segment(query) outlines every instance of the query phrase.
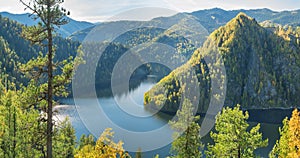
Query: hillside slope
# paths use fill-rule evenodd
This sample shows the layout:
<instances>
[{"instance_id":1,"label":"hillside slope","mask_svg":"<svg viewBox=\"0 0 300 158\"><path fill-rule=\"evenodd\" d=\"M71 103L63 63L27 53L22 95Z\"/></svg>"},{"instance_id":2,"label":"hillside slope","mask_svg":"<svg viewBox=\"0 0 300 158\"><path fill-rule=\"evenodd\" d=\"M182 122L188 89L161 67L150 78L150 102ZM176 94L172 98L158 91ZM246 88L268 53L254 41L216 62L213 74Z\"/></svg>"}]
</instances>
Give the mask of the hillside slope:
<instances>
[{"instance_id":1,"label":"hillside slope","mask_svg":"<svg viewBox=\"0 0 300 158\"><path fill-rule=\"evenodd\" d=\"M25 84L24 80L20 78L22 78L17 66L19 62L20 63L25 63L31 59L38 56L39 52L46 53L46 49L35 45L31 45L29 41L25 40L21 35L23 25L20 24L13 20L7 18L0 15L0 66L1 70L0 73L0 79L3 79L4 75L10 76L9 80L18 83L22 82ZM79 47L79 43L59 37L55 37L54 42L55 46L57 47L56 51L56 55L54 59L56 61L67 59L71 56L76 56L78 47Z\"/></svg>"},{"instance_id":2,"label":"hillside slope","mask_svg":"<svg viewBox=\"0 0 300 158\"><path fill-rule=\"evenodd\" d=\"M205 112L210 102L210 96L212 88L211 81L215 77L225 78L224 76L212 75L209 68L204 59L207 57L213 57L213 53L216 49L223 59L226 70L227 78L227 88L225 102L225 106L233 106L237 104L241 104L243 108L259 108L299 106L300 99L298 95L300 92L300 53L299 43L295 42L296 37L290 35L290 37L280 36L276 33L260 26L255 19L249 17L242 13L240 13L233 19L224 26L213 32L203 46L195 52L189 62L175 70L168 76L163 79L145 95L144 99L146 108L153 109L159 109L162 107L161 111L170 112L175 112L178 108L185 85L180 85L180 80L188 79L190 74L195 73L198 79L199 91L199 105L198 112Z\"/></svg>"}]
</instances>

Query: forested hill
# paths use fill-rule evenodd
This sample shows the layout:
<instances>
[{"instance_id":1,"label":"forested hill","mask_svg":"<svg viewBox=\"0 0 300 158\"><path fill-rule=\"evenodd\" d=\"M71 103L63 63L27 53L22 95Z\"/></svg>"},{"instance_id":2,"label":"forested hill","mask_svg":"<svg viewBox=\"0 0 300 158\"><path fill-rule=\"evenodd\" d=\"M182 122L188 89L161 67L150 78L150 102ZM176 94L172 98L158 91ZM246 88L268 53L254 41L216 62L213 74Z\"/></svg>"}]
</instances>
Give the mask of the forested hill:
<instances>
[{"instance_id":1,"label":"forested hill","mask_svg":"<svg viewBox=\"0 0 300 158\"><path fill-rule=\"evenodd\" d=\"M109 85L112 70L114 65L121 55L127 51L128 49L137 45L149 42L160 42L175 47L178 53L174 54L174 59L179 53L189 58L196 48L183 37L165 29L147 28L145 27L127 32L113 41L103 54L97 66L96 81L96 88L102 89L104 85ZM18 63L25 63L38 55L40 51L46 53L44 48L32 45L27 41L21 37L22 27L26 27L24 25L20 24L13 20L0 16L0 30L1 54L0 58L2 65L1 74L3 72L2 79L5 73L11 78L8 79L17 83L21 82L27 84L21 79L21 75L17 67ZM54 43L56 47L56 52L55 61L65 59L71 56L75 56L80 43L73 40L57 36L54 40ZM168 75L169 71L158 66L152 65L152 72L160 71L160 74ZM143 74L145 77L149 72L149 68ZM173 27L174 32L181 27ZM94 54L90 54L86 56L91 56Z\"/></svg>"},{"instance_id":2,"label":"forested hill","mask_svg":"<svg viewBox=\"0 0 300 158\"><path fill-rule=\"evenodd\" d=\"M76 32L90 27L93 27L94 25L93 23L82 21L77 21L68 17L65 18L70 22L68 24L64 25L57 29L58 34L63 37L67 37ZM0 12L0 14L2 17L6 17L19 23L28 26L32 26L37 24L38 22L38 20L35 21L31 18L29 13L21 14L14 14L6 12Z\"/></svg>"},{"instance_id":3,"label":"forested hill","mask_svg":"<svg viewBox=\"0 0 300 158\"><path fill-rule=\"evenodd\" d=\"M175 59L180 54L189 58L196 48L186 39L183 37L174 33L176 31L181 28L179 26L175 27L174 26L172 31L164 29L159 29L148 27L141 28L129 31L114 40L111 44L105 51L101 59L99 60L96 77L96 87L102 89L104 85L109 85L112 70L114 65L121 55L127 51L130 48L140 44L151 42L157 42L166 44L176 48L177 52L174 56ZM38 55L40 51L46 53L44 48L32 45L21 37L22 27L27 27L15 21L0 15L0 37L2 55L0 56L3 69L2 70L3 76L7 73L10 78L9 80L19 83L20 82L27 84L22 79L17 67L18 63L25 63ZM56 54L55 61L65 59L71 56L75 56L80 43L75 40L67 39L57 36L54 41L56 48ZM164 76L169 73L169 69L164 69L156 65L152 65L152 73L156 73L156 69ZM144 66L143 71L143 77L150 73L150 67L146 71ZM171 26L178 21L184 21L188 17L181 17L181 19L173 20L174 22ZM157 21L152 21L153 25L157 23ZM92 54L86 55L91 57ZM180 25L184 26L184 23ZM11 79L16 78L18 79Z\"/></svg>"},{"instance_id":4,"label":"forested hill","mask_svg":"<svg viewBox=\"0 0 300 158\"><path fill-rule=\"evenodd\" d=\"M239 103L244 108L290 107L299 106L300 100L298 96L300 92L300 61L299 34L290 29L286 31L280 28L267 29L260 26L257 21L242 13L239 14L224 26L213 32L203 46L195 52L189 62L183 66L178 68L169 75L163 79L153 88L145 94L145 103L147 108L159 108L163 106L162 111L173 112L177 110L183 89L179 82L179 78L183 79L192 74L189 70L195 71L199 82L200 91L199 106L198 112L206 112L210 100L211 86L211 79L217 75L210 75L209 68L204 59L206 57L212 57L215 47L221 55L226 69L227 77L227 91L225 103L226 106L233 106ZM161 97L167 92L167 97ZM188 69L191 65L194 69ZM167 98L165 102L164 98Z\"/></svg>"},{"instance_id":5,"label":"forested hill","mask_svg":"<svg viewBox=\"0 0 300 158\"><path fill-rule=\"evenodd\" d=\"M10 81L14 81L16 83L22 82L21 75L17 67L18 63L25 63L29 60L37 56L41 52L46 54L46 50L43 48L35 45L31 45L28 41L21 37L22 28L23 26L15 21L11 20L0 15L0 60L1 74L0 78L3 78L6 73ZM78 50L79 43L59 37L54 38L54 42L57 48L55 49L57 50L55 60L61 60L69 58L71 56L76 56L77 48Z\"/></svg>"}]
</instances>

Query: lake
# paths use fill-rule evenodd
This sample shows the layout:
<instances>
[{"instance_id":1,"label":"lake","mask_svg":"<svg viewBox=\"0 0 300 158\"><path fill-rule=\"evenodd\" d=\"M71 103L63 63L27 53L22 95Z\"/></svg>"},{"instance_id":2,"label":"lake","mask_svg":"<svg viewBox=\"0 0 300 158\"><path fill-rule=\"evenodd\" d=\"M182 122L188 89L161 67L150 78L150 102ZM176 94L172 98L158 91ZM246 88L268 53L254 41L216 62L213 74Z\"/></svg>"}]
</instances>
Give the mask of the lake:
<instances>
[{"instance_id":1,"label":"lake","mask_svg":"<svg viewBox=\"0 0 300 158\"><path fill-rule=\"evenodd\" d=\"M144 141L136 137L126 141L126 137L122 137L122 132L119 138L123 138L125 144L124 145L126 150L126 142L131 141L129 142L137 145L133 147L137 150L139 146L143 146L149 143L151 146L151 141L155 142L155 140L167 140L172 138L165 138L172 136L172 130L168 128L167 121L173 117L165 114L158 114L151 116L153 114L143 109L143 98L144 92L148 91L156 82L153 78L148 78L130 91L121 95L115 97L106 97L92 98L76 99L76 104L87 107L93 104L98 104L94 106L100 106L103 111L114 125L126 130L134 132L140 132L155 131L157 128L162 130L159 132L166 133L156 138L148 138L148 141ZM278 127L280 127L282 118L290 115L292 109L259 109L255 110L249 110L250 117L249 120L251 126L255 125L259 122L261 122L261 131L264 137L269 139L269 143L268 147L257 150L256 153L263 157L268 157L268 154L279 137ZM65 116L69 116L70 120L76 131L76 137L79 138L83 134L88 134L93 133L97 138L103 129L111 126L104 127L106 124L101 120L95 121L93 115L85 115L83 119L77 111L78 106L75 106L74 99L69 98L60 100L61 106L57 106L59 113L57 116L58 119L63 119ZM146 152L143 153L143 157L150 158L158 154L162 157L165 157L169 155L170 148L170 144L167 145L155 150ZM203 144L212 143L212 141L208 134L202 138ZM135 156L133 152L129 152L133 157ZM126 105L126 109L122 108ZM135 114L135 116L130 114L130 113ZM89 124L87 129L86 124ZM119 132L115 130L116 134ZM134 101L134 106L132 102L132 101ZM100 110L98 114L101 114ZM127 148L132 148L131 146Z\"/></svg>"}]
</instances>

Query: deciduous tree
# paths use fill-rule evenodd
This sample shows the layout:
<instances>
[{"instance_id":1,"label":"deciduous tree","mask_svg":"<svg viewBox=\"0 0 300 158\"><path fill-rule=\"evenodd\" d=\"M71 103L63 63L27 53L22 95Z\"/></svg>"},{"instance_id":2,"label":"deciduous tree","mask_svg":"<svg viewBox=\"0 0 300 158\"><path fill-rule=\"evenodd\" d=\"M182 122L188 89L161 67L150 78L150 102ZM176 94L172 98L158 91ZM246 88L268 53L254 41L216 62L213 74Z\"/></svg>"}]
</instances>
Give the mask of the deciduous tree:
<instances>
[{"instance_id":1,"label":"deciduous tree","mask_svg":"<svg viewBox=\"0 0 300 158\"><path fill-rule=\"evenodd\" d=\"M89 144L82 147L75 156L75 158L118 158L116 157L123 158L130 158L129 154L123 149L123 143L124 142L120 141L116 143L113 140L114 133L111 128L107 128L101 135L97 141L95 145Z\"/></svg>"},{"instance_id":2,"label":"deciduous tree","mask_svg":"<svg viewBox=\"0 0 300 158\"><path fill-rule=\"evenodd\" d=\"M276 143L273 149L269 155L269 157L274 158L278 157L279 158L289 158L300 157L300 112L296 109L292 112L292 116L290 120L287 119L287 118L283 120L283 127L279 129L280 134L280 138Z\"/></svg>"}]
</instances>

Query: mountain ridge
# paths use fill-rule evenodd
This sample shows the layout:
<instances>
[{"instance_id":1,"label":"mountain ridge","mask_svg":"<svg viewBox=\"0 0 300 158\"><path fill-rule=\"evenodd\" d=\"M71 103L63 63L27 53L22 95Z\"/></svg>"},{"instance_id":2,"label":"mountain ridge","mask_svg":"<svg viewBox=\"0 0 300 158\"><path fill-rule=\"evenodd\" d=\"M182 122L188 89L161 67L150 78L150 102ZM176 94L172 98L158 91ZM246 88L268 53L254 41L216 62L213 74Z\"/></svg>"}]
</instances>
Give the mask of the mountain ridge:
<instances>
[{"instance_id":1,"label":"mountain ridge","mask_svg":"<svg viewBox=\"0 0 300 158\"><path fill-rule=\"evenodd\" d=\"M270 10L266 8L260 9L253 9L247 10L243 9L237 10L225 10L218 8L211 8L213 9L208 9L196 11L189 13L179 13L175 15L168 17L158 17L151 20L152 21L162 21L163 18L165 22L166 21L172 21L180 19L183 15L189 15L195 17L200 24L210 33L229 22L232 19L239 13L242 12L254 18L259 22L269 21L273 23L279 24L283 26L288 25L296 26L300 25L299 18L300 20L300 10L288 11L283 11L279 12ZM89 28L76 32L69 37L76 40L83 41L84 37L94 28ZM111 22L105 22L100 24L106 25ZM136 21L131 21L134 22Z\"/></svg>"},{"instance_id":2,"label":"mountain ridge","mask_svg":"<svg viewBox=\"0 0 300 158\"><path fill-rule=\"evenodd\" d=\"M76 32L94 26L94 24L89 22L83 21L77 21L71 18L67 17L66 18L69 22L68 24L64 25L59 28L56 29L58 29L58 33L63 37L67 37ZM32 26L37 24L38 22L38 20L34 20L29 16L32 14L27 13L19 14L15 14L7 12L0 12L0 14L1 16L9 18L9 19L14 20L21 24L28 26Z\"/></svg>"},{"instance_id":3,"label":"mountain ridge","mask_svg":"<svg viewBox=\"0 0 300 158\"><path fill-rule=\"evenodd\" d=\"M196 50L187 64L193 67L198 79L200 90L198 113L204 113L207 109L210 101L211 89L211 81L217 74L211 74L209 67L204 60L205 57L213 57L211 53L216 48L221 55L224 62L227 75L227 94L225 100L225 106L233 106L237 104L241 104L243 108L250 108L291 107L298 106L299 100L297 96L300 92L299 78L300 68L300 46L292 40L288 40L265 28L261 27L255 19L248 17L245 13L240 13L225 25L211 33L208 40L204 43L203 47ZM165 112L174 112L178 109L182 94L184 85L179 85L180 81L175 76L181 76L184 80L192 74L190 69L185 65L172 72L145 94L144 99L146 109L160 109ZM167 90L166 96L163 96ZM163 101L162 98L168 98Z\"/></svg>"}]
</instances>

